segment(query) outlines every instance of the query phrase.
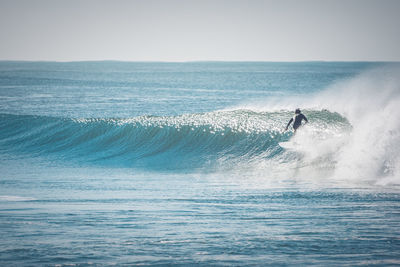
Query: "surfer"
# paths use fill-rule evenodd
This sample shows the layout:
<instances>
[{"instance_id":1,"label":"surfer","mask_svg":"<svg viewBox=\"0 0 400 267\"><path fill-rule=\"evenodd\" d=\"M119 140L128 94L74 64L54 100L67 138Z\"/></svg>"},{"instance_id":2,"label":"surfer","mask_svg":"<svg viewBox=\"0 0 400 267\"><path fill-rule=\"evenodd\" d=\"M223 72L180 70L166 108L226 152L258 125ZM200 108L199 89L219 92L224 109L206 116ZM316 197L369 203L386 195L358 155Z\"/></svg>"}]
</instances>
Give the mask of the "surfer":
<instances>
[{"instance_id":1,"label":"surfer","mask_svg":"<svg viewBox=\"0 0 400 267\"><path fill-rule=\"evenodd\" d=\"M301 112L299 108L298 107L295 111L295 116L292 118L290 120L287 125L285 130L288 130L288 128L293 121L294 121L293 125L294 133L302 124L302 120L305 120L305 123L308 123L308 121L306 117Z\"/></svg>"}]
</instances>

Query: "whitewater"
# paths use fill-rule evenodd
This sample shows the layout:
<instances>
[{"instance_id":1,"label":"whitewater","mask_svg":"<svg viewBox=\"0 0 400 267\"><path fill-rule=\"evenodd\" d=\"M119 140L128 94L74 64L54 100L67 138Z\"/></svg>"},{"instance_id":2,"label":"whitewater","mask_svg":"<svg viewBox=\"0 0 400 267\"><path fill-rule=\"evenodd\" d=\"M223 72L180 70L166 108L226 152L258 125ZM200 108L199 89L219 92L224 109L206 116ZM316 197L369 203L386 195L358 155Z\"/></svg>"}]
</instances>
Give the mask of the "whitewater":
<instances>
[{"instance_id":1,"label":"whitewater","mask_svg":"<svg viewBox=\"0 0 400 267\"><path fill-rule=\"evenodd\" d=\"M235 62L141 63L106 61L102 62L0 62L0 232L3 237L0 259L2 265L98 266L121 265L340 265L381 265L400 264L399 202L400 198L400 112L400 67L399 63L359 62L305 62L291 63ZM296 108L300 108L310 121L295 134L284 130ZM282 142L294 144L293 150L283 147Z\"/></svg>"}]
</instances>

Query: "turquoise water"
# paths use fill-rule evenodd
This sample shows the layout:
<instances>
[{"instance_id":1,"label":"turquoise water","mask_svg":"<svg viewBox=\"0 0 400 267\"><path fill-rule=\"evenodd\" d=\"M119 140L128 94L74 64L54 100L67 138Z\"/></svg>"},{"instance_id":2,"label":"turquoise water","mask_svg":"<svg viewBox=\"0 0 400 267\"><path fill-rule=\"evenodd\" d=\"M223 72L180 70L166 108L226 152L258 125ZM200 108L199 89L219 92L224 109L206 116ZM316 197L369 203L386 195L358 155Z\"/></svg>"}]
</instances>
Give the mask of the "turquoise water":
<instances>
[{"instance_id":1,"label":"turquoise water","mask_svg":"<svg viewBox=\"0 0 400 267\"><path fill-rule=\"evenodd\" d=\"M0 62L0 233L2 237L0 249L0 264L6 266L23 266L196 265L332 265L400 265L400 154L397 148L400 142L400 116L396 111L400 103L400 65L396 63L320 62L285 63L246 63L204 62L182 63L79 62L67 63L42 62ZM301 107L310 122L295 134L284 129L295 107ZM295 149L284 149L279 142L291 142Z\"/></svg>"}]
</instances>

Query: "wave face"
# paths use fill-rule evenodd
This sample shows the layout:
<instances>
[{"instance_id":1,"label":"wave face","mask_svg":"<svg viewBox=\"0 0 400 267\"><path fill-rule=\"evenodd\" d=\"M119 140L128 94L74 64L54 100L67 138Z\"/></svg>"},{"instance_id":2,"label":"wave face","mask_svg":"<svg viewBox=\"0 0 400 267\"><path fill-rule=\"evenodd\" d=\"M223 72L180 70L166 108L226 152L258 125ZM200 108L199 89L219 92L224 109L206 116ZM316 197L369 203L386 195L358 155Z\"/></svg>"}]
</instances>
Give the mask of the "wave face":
<instances>
[{"instance_id":1,"label":"wave face","mask_svg":"<svg viewBox=\"0 0 400 267\"><path fill-rule=\"evenodd\" d=\"M3 130L0 134L0 145L3 153L11 153L21 155L50 157L62 161L111 165L127 167L138 167L158 169L208 169L216 167L231 167L239 163L248 163L258 161L295 161L293 154L279 146L279 142L288 141L292 134L283 130L292 113L288 111L266 112L255 112L247 110L234 110L166 117L144 116L127 119L96 118L78 119L23 115L14 115L4 114L0 115L0 125ZM319 134L321 138L328 133L333 134L342 134L350 128L348 121L337 113L333 113L326 110L305 110L311 122L309 129L320 129Z\"/></svg>"}]
</instances>

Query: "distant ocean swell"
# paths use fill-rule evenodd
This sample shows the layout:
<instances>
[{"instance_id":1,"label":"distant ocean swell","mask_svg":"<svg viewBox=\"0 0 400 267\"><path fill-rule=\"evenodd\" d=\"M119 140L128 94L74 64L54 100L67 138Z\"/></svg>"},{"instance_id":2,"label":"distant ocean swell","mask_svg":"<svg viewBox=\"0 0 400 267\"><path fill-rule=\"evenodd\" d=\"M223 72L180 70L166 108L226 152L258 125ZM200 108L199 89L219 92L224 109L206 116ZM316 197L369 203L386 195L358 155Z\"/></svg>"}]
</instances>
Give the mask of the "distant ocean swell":
<instances>
[{"instance_id":1,"label":"distant ocean swell","mask_svg":"<svg viewBox=\"0 0 400 267\"><path fill-rule=\"evenodd\" d=\"M293 160L293 152L289 152L279 146L279 142L288 141L293 133L283 131L288 120L292 115L292 111L262 112L255 112L247 110L235 110L165 117L147 116L125 119L101 118L90 118L82 119L24 115L0 114L0 123L2 130L0 134L0 146L3 152L12 153L22 156L43 156L58 160L92 164L101 164L128 167L139 167L161 169L181 169L208 168L240 162L245 164L249 161L283 159L287 161ZM342 134L348 131L351 127L346 119L337 113L333 113L326 110L305 110L311 121L309 129L325 129L318 132L320 139L329 134Z\"/></svg>"}]
</instances>

